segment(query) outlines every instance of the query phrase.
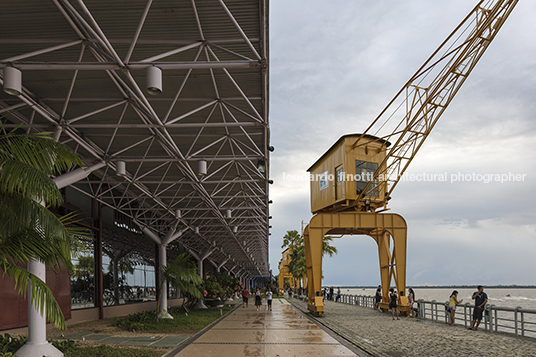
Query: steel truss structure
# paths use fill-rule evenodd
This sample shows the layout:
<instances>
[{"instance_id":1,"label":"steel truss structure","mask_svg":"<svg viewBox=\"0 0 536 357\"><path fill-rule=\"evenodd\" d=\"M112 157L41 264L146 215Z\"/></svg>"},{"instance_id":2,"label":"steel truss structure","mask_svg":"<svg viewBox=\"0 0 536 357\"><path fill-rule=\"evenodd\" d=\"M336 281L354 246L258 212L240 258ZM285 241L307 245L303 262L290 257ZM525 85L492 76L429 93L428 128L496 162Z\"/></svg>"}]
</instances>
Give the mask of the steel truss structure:
<instances>
[{"instance_id":1,"label":"steel truss structure","mask_svg":"<svg viewBox=\"0 0 536 357\"><path fill-rule=\"evenodd\" d=\"M51 131L63 143L74 149L88 166L103 162L104 166L71 187L89 196L127 217L141 227L148 227L162 236L179 221L177 230L184 231L178 243L200 255L216 248L209 257L216 266L222 264L239 276L268 276L268 250L269 210L268 206L269 162L268 79L268 0L172 0L123 1L81 0L19 1L7 0L0 3L0 68L4 68L0 81L4 83L6 66L16 68L22 73L22 93L17 96L0 93L0 115L4 115L4 131L19 125L28 132ZM162 74L162 93L153 97L145 91L148 67L158 67ZM116 170L125 163L125 175L116 176Z\"/></svg>"}]
</instances>

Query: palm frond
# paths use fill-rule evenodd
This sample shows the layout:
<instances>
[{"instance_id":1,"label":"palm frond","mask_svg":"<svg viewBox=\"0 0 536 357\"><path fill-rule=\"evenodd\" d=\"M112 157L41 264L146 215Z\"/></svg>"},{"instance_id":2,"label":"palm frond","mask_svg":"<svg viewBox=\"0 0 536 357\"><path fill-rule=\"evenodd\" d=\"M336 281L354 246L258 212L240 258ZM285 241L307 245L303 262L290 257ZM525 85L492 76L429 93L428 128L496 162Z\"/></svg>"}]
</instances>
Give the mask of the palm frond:
<instances>
[{"instance_id":1,"label":"palm frond","mask_svg":"<svg viewBox=\"0 0 536 357\"><path fill-rule=\"evenodd\" d=\"M5 277L6 273L15 283L15 288L18 292L18 294L26 298L27 293L28 281L31 288L31 301L34 307L43 314L46 312L46 315L56 328L62 330L66 329L66 326L64 316L59 305L55 299L49 287L39 278L25 269L14 264L9 261L2 255L0 255L0 267L3 272L2 277Z\"/></svg>"},{"instance_id":2,"label":"palm frond","mask_svg":"<svg viewBox=\"0 0 536 357\"><path fill-rule=\"evenodd\" d=\"M45 202L50 205L57 206L61 204L62 198L59 190L54 182L48 174L30 164L10 159L0 158L0 191L6 194L18 193L30 199L40 202Z\"/></svg>"},{"instance_id":3,"label":"palm frond","mask_svg":"<svg viewBox=\"0 0 536 357\"><path fill-rule=\"evenodd\" d=\"M49 132L25 134L16 134L13 130L6 135L0 136L0 158L5 159L11 159L19 161L35 167L46 174L50 175L67 170L69 168L76 166L83 166L81 159L69 148L53 140Z\"/></svg>"},{"instance_id":4,"label":"palm frond","mask_svg":"<svg viewBox=\"0 0 536 357\"><path fill-rule=\"evenodd\" d=\"M191 260L190 256L186 253L182 253L170 264L162 268L161 272L164 279L170 283L175 288L181 291L190 293L193 296L197 298L202 298L202 294L196 286L199 286L202 282L202 280L198 273L198 269Z\"/></svg>"}]
</instances>

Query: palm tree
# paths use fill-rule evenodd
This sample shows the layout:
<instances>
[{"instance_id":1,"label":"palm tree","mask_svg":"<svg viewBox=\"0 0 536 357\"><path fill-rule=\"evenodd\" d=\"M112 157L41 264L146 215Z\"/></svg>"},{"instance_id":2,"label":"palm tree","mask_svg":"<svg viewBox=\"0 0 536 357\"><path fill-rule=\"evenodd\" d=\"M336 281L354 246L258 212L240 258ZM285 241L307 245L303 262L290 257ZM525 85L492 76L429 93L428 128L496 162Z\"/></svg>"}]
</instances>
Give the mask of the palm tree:
<instances>
[{"instance_id":1,"label":"palm tree","mask_svg":"<svg viewBox=\"0 0 536 357\"><path fill-rule=\"evenodd\" d=\"M297 230L287 231L286 235L283 238L283 244L281 248L289 247L292 248L292 252L290 256L291 260L288 265L289 271L296 280L303 279L307 273L304 241L303 236L299 234ZM323 256L327 254L331 257L338 252L337 248L331 245L334 237L326 236L323 239L322 254Z\"/></svg>"},{"instance_id":2,"label":"palm tree","mask_svg":"<svg viewBox=\"0 0 536 357\"><path fill-rule=\"evenodd\" d=\"M196 264L192 261L191 256L187 253L182 253L170 264L162 267L161 274L162 278L161 279L162 284L169 282L175 289L184 293L188 293L193 297L199 299L203 298L203 295L198 287L202 284L203 281L199 274ZM160 301L158 301L157 311L160 312Z\"/></svg>"},{"instance_id":3,"label":"palm tree","mask_svg":"<svg viewBox=\"0 0 536 357\"><path fill-rule=\"evenodd\" d=\"M324 239L323 240L322 254L324 257L327 253L331 257L335 254L339 253L338 252L337 248L331 245L333 238L332 236L326 236L322 238Z\"/></svg>"},{"instance_id":4,"label":"palm tree","mask_svg":"<svg viewBox=\"0 0 536 357\"><path fill-rule=\"evenodd\" d=\"M283 243L281 247L281 248L292 247L299 244L300 240L303 242L303 238L299 233L298 231L294 230L290 231L287 231L287 232L283 238Z\"/></svg>"},{"instance_id":5,"label":"palm tree","mask_svg":"<svg viewBox=\"0 0 536 357\"><path fill-rule=\"evenodd\" d=\"M288 265L289 272L290 272L296 281L300 281L305 277L307 273L305 253L305 247L302 239L302 242L294 246L294 247L290 256L291 260Z\"/></svg>"},{"instance_id":6,"label":"palm tree","mask_svg":"<svg viewBox=\"0 0 536 357\"><path fill-rule=\"evenodd\" d=\"M69 215L58 218L47 207L52 206L59 206L62 201L61 193L51 177L74 166L83 164L77 155L67 147L52 140L50 133L18 134L14 130L0 137L0 267L3 276L7 275L14 280L18 293L22 296L26 296L28 282L30 282L32 302L40 312L46 306L47 317L60 329L65 328L65 320L60 308L47 285L37 277L16 263L27 263L32 260L40 260L48 267L58 267L62 265L71 270L72 266L71 261L70 242L81 230L66 225L75 216Z\"/></svg>"}]
</instances>

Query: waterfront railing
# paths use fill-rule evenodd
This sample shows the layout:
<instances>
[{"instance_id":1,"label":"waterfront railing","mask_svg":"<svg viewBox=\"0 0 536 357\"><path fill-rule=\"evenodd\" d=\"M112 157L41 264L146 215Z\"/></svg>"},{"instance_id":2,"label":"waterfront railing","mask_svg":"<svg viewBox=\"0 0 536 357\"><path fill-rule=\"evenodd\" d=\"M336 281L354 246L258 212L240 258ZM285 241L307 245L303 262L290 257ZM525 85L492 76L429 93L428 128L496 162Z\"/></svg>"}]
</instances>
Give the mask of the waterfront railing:
<instances>
[{"instance_id":1,"label":"waterfront railing","mask_svg":"<svg viewBox=\"0 0 536 357\"><path fill-rule=\"evenodd\" d=\"M502 307L491 304L487 304L485 307L482 321L479 327L492 332L499 332L512 333L518 336L536 337L536 310L519 307ZM450 313L448 310L448 302L439 302L435 300L427 301L420 299L414 305L414 310L418 318L427 319L438 322L448 323L450 320ZM337 302L353 305L374 308L375 296L360 295L342 294ZM458 304L455 315L455 322L463 321L463 323L468 329L471 325L474 306L470 303L463 304Z\"/></svg>"}]
</instances>

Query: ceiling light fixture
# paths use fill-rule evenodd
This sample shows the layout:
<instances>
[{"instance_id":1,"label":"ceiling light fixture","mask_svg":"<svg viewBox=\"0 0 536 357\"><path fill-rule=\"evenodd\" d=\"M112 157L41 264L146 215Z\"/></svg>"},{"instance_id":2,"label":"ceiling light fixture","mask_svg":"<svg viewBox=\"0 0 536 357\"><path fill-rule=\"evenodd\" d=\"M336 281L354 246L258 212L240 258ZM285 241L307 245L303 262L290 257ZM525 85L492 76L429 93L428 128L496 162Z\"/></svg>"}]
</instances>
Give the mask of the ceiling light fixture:
<instances>
[{"instance_id":1,"label":"ceiling light fixture","mask_svg":"<svg viewBox=\"0 0 536 357\"><path fill-rule=\"evenodd\" d=\"M10 66L6 66L3 70L3 81L4 79L3 88L4 92L11 95L15 96L19 96L22 92L22 72L18 69Z\"/></svg>"},{"instance_id":2,"label":"ceiling light fixture","mask_svg":"<svg viewBox=\"0 0 536 357\"><path fill-rule=\"evenodd\" d=\"M146 68L146 89L149 94L154 96L158 95L162 93L162 70L155 66L150 66Z\"/></svg>"},{"instance_id":3,"label":"ceiling light fixture","mask_svg":"<svg viewBox=\"0 0 536 357\"><path fill-rule=\"evenodd\" d=\"M126 175L126 163L123 161L117 161L116 164L116 175L122 177Z\"/></svg>"},{"instance_id":4,"label":"ceiling light fixture","mask_svg":"<svg viewBox=\"0 0 536 357\"><path fill-rule=\"evenodd\" d=\"M207 162L204 160L199 160L198 163L198 176L203 176L207 174Z\"/></svg>"}]
</instances>

